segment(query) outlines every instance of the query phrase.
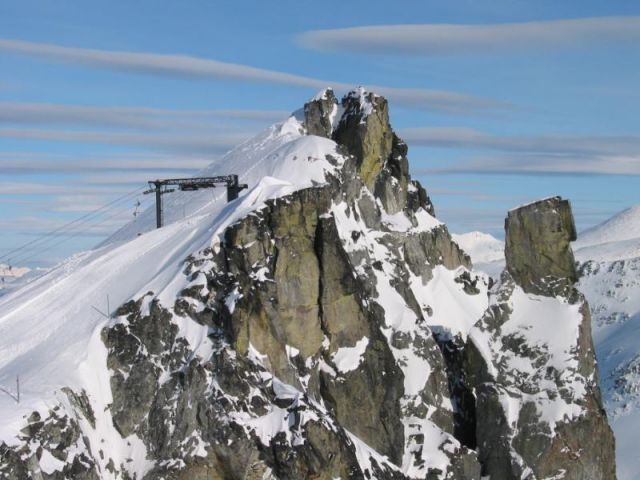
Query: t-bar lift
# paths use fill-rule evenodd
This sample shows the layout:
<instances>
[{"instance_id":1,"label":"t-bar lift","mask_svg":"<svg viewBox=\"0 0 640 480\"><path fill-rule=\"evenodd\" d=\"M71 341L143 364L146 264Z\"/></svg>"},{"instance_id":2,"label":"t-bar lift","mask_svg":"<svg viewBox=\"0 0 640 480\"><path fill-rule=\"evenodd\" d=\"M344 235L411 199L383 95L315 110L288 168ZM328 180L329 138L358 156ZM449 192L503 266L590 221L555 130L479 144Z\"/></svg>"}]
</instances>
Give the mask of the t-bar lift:
<instances>
[{"instance_id":1,"label":"t-bar lift","mask_svg":"<svg viewBox=\"0 0 640 480\"><path fill-rule=\"evenodd\" d=\"M177 186L180 191L194 191L205 188L214 188L221 184L226 185L227 191L227 203L238 198L240 191L249 187L245 184L239 184L238 175L225 175L223 176L207 177L185 178L170 179L149 181L150 189L142 193L146 194L155 193L156 197L156 210L157 228L163 227L163 216L162 195L175 191L177 189L171 188L167 186Z\"/></svg>"}]
</instances>

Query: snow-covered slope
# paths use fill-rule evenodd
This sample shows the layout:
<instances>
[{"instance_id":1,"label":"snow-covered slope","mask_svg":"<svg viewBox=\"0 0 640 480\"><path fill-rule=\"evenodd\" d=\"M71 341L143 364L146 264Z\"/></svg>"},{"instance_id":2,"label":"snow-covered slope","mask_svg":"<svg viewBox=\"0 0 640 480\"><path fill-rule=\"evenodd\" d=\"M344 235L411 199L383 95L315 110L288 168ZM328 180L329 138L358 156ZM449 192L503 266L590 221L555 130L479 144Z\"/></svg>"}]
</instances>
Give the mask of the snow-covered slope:
<instances>
[{"instance_id":1,"label":"snow-covered slope","mask_svg":"<svg viewBox=\"0 0 640 480\"><path fill-rule=\"evenodd\" d=\"M155 211L147 210L95 250L79 253L23 288L0 298L0 385L11 391L15 390L16 377L20 377L21 401L17 405L9 395L0 395L0 441L13 442L23 423L23 417L35 410L42 410L54 400L55 392L64 386L88 390L90 394L105 386L95 384L94 364L101 353L86 347L95 343L107 321L99 311L107 313L107 303L113 308L148 291L154 291L169 304L173 303L175 295L187 285L181 273L187 256L206 247L230 224L262 206L266 200L283 196L296 190L324 182L326 173L338 168L343 157L337 153L335 143L327 139L303 135L302 126L295 116L269 129L252 140L241 145L204 170L200 175L218 175L239 173L241 181L250 185L237 201L226 205L226 191L178 192L165 196L165 228L155 230ZM327 155L336 160L330 164Z\"/></svg>"},{"instance_id":2,"label":"snow-covered slope","mask_svg":"<svg viewBox=\"0 0 640 480\"><path fill-rule=\"evenodd\" d=\"M632 240L640 238L640 204L629 208L619 213L602 223L580 233L579 237L575 244L575 249L578 250L588 246L599 245L612 242L618 243L628 240Z\"/></svg>"},{"instance_id":3,"label":"snow-covered slope","mask_svg":"<svg viewBox=\"0 0 640 480\"><path fill-rule=\"evenodd\" d=\"M486 273L495 278L497 278L504 267L504 242L486 233L475 231L462 234L453 234L452 237L471 258L475 268Z\"/></svg>"},{"instance_id":4,"label":"snow-covered slope","mask_svg":"<svg viewBox=\"0 0 640 480\"><path fill-rule=\"evenodd\" d=\"M281 184L282 191L272 197L284 195L287 190L291 191L323 183L326 171L334 171L337 165L332 165L327 162L326 155L342 158L335 150L337 145L329 139L305 135L301 121L301 112L296 112L285 121L266 130L255 137L240 145L201 171L195 176L212 176L230 174L238 174L241 182L249 185L249 189L258 192L273 189L273 185L260 185L264 178L273 178L265 183ZM185 192L177 191L164 196L163 200L165 225L188 218L220 212L226 205L226 188ZM105 241L105 245L131 240L141 233L156 229L156 220L154 207L144 212ZM259 208L259 204L254 204L253 209Z\"/></svg>"},{"instance_id":5,"label":"snow-covered slope","mask_svg":"<svg viewBox=\"0 0 640 480\"><path fill-rule=\"evenodd\" d=\"M502 259L504 256L504 243L489 234L477 231L461 234L453 234L452 237L463 249L467 253L471 256L474 261L480 263L487 263Z\"/></svg>"},{"instance_id":6,"label":"snow-covered slope","mask_svg":"<svg viewBox=\"0 0 640 480\"><path fill-rule=\"evenodd\" d=\"M599 362L602 386L605 403L617 441L618 474L620 480L634 480L640 477L640 462L636 446L640 440L640 206L634 206L581 234L575 244L576 260L580 262L581 277L579 287L589 301L592 309L594 341Z\"/></svg>"},{"instance_id":7,"label":"snow-covered slope","mask_svg":"<svg viewBox=\"0 0 640 480\"><path fill-rule=\"evenodd\" d=\"M165 227L156 230L154 209L145 212L93 250L77 254L43 276L0 299L0 463L0 475L16 480L42 474L45 479L87 478L155 480L165 478L243 478L247 479L334 478L473 480L500 472L502 467L489 461L493 451L503 451L503 433L494 430L477 440L474 388L465 372L469 332L490 317L487 275L473 271L467 258L434 213L427 191L410 177L406 144L391 130L387 100L361 88L348 93L339 104L330 89L320 93L299 112L231 151L198 175L238 174L249 186L236 201L226 203L224 190L170 193L164 197ZM550 360L538 342L553 348L552 363L532 383L555 396L566 383L558 373L577 351L588 362L593 356L570 323L560 348L546 329L536 329L530 343L519 343L519 331L535 324L537 299L518 299L516 314L506 326L516 329L503 339L499 331L473 337L477 349L493 353L475 364L480 372L499 372L490 380L502 389L502 373L512 374L522 362L518 356L506 370L500 362L502 341L517 354L541 350L535 366ZM545 451L554 454L542 463L535 446L526 448L516 467L560 474L576 451L593 452L593 444L581 443L573 428L583 419L595 419L606 430L606 420L597 410L575 410L573 418L547 418L528 410L524 401L520 412L495 407L510 418L521 418L535 431L556 433L556 425L563 424L563 436L577 448ZM551 317L574 318L552 295L546 300ZM593 368L583 365L590 391L566 404L595 398ZM611 471L612 443L604 440L602 468ZM497 243L480 235L485 251L496 257ZM20 403L16 402L15 378L20 377Z\"/></svg>"}]
</instances>

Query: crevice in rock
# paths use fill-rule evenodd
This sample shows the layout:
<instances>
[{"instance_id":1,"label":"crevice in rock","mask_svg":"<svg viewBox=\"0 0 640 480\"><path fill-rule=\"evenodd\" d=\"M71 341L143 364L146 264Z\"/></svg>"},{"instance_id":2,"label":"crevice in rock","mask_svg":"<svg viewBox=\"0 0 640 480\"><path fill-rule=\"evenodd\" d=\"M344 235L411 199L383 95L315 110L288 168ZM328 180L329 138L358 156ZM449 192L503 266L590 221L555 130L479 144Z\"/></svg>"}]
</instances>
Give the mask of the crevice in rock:
<instances>
[{"instance_id":1,"label":"crevice in rock","mask_svg":"<svg viewBox=\"0 0 640 480\"><path fill-rule=\"evenodd\" d=\"M453 405L454 437L469 449L475 450L477 446L476 431L476 400L467 380L464 367L465 351L466 346L460 338L434 332L434 337L444 360L450 397Z\"/></svg>"}]
</instances>

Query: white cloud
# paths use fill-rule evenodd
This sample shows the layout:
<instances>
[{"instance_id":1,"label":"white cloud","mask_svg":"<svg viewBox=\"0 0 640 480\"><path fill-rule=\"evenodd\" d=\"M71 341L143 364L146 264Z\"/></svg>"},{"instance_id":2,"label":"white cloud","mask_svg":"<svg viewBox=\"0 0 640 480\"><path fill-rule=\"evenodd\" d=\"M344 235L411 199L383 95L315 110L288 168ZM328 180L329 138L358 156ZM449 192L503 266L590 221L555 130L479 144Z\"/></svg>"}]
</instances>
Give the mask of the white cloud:
<instances>
[{"instance_id":1,"label":"white cloud","mask_svg":"<svg viewBox=\"0 0 640 480\"><path fill-rule=\"evenodd\" d=\"M133 153L105 156L82 156L49 154L37 152L0 152L0 171L6 174L26 174L59 173L73 174L77 173L107 171L154 171L199 170L210 164L217 157L211 156L194 156L139 154Z\"/></svg>"},{"instance_id":2,"label":"white cloud","mask_svg":"<svg viewBox=\"0 0 640 480\"><path fill-rule=\"evenodd\" d=\"M528 155L514 155L482 156L464 160L445 168L431 168L418 169L422 173L438 174L463 173L497 174L546 175L552 174L557 175L640 175L640 154L633 156L595 155Z\"/></svg>"},{"instance_id":3,"label":"white cloud","mask_svg":"<svg viewBox=\"0 0 640 480\"><path fill-rule=\"evenodd\" d=\"M629 16L627 17L602 17L495 24L462 25L454 24L382 25L305 32L298 37L299 43L303 46L314 49L341 52L406 54L432 56L458 54L477 54L528 49L543 50L580 47L586 47L611 41L624 42L634 47L640 39L640 16Z\"/></svg>"},{"instance_id":4,"label":"white cloud","mask_svg":"<svg viewBox=\"0 0 640 480\"><path fill-rule=\"evenodd\" d=\"M496 135L469 128L446 127L442 128L408 128L399 130L399 134L408 144L442 148L471 149L484 149L511 152L561 154L623 154L632 155L640 153L640 136L555 135L507 136Z\"/></svg>"},{"instance_id":5,"label":"white cloud","mask_svg":"<svg viewBox=\"0 0 640 480\"><path fill-rule=\"evenodd\" d=\"M159 176L152 173L154 172L137 172L133 173L129 172L124 175L120 173L112 173L114 174L103 173L96 175L91 175L83 177L79 180L83 183L90 185L122 185L133 184L134 186L146 184L149 180L153 180ZM181 171L173 172L170 178L177 178L193 176L193 172L181 170Z\"/></svg>"},{"instance_id":6,"label":"white cloud","mask_svg":"<svg viewBox=\"0 0 640 480\"><path fill-rule=\"evenodd\" d=\"M71 190L75 194L102 196L106 194L119 194L128 193L132 190L130 186L121 187L105 186L107 187L72 184L51 184L28 182L18 182L0 181L0 195L45 195L68 194Z\"/></svg>"},{"instance_id":7,"label":"white cloud","mask_svg":"<svg viewBox=\"0 0 640 480\"><path fill-rule=\"evenodd\" d=\"M72 63L126 72L192 78L227 79L261 83L268 83L310 88L316 90L331 86L338 90L350 90L354 84L325 80L209 59L183 55L127 52L68 47L51 44L30 42L10 39L0 39L0 51L33 56L53 61ZM495 100L458 93L426 89L406 89L367 85L370 90L384 94L390 101L415 108L425 108L452 113L471 112L485 109L506 108L506 103Z\"/></svg>"},{"instance_id":8,"label":"white cloud","mask_svg":"<svg viewBox=\"0 0 640 480\"><path fill-rule=\"evenodd\" d=\"M470 158L464 158L445 168L429 168L417 169L423 173L509 173L532 174L590 174L613 175L640 175L640 136L555 135L507 136L500 136L468 128L407 128L398 133L410 146L496 152L489 154L479 153Z\"/></svg>"},{"instance_id":9,"label":"white cloud","mask_svg":"<svg viewBox=\"0 0 640 480\"><path fill-rule=\"evenodd\" d=\"M178 128L210 128L219 125L221 121L239 120L248 121L273 122L287 118L290 113L283 111L237 110L181 110L141 107L106 107L40 103L0 102L0 123L9 124L54 124L96 125L103 126L129 128L173 129Z\"/></svg>"},{"instance_id":10,"label":"white cloud","mask_svg":"<svg viewBox=\"0 0 640 480\"><path fill-rule=\"evenodd\" d=\"M157 151L168 151L186 153L220 153L228 150L249 137L251 133L234 132L221 134L201 135L178 135L138 133L61 130L29 129L8 129L0 129L0 138L10 138L14 140L30 140L45 141L91 143L132 146L145 148Z\"/></svg>"}]
</instances>

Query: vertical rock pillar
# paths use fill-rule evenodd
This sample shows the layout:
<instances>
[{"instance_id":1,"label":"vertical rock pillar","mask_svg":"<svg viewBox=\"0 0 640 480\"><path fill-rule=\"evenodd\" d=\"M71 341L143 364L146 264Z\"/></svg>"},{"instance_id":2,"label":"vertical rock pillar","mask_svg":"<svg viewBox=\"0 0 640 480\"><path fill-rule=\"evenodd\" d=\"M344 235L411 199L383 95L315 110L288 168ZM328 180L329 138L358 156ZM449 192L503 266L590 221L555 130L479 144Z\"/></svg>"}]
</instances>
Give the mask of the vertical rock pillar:
<instances>
[{"instance_id":1,"label":"vertical rock pillar","mask_svg":"<svg viewBox=\"0 0 640 480\"><path fill-rule=\"evenodd\" d=\"M478 454L484 474L495 480L562 478L566 480L615 480L614 438L602 406L595 355L592 342L589 306L583 296L574 286L577 276L570 242L577 237L569 202L554 196L510 211L505 222L506 234L506 268L493 291L489 308L470 333L465 367L476 396Z\"/></svg>"}]
</instances>

